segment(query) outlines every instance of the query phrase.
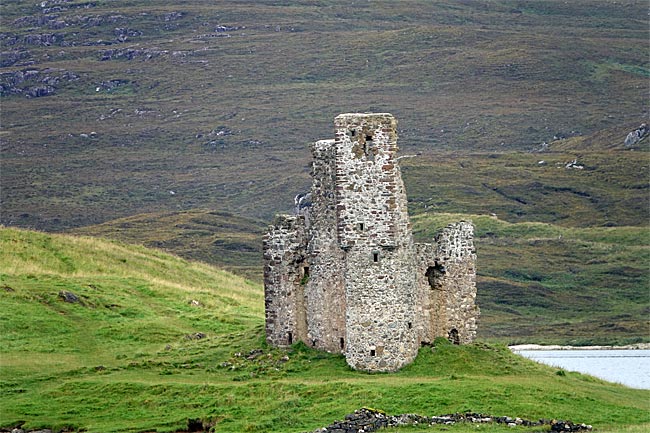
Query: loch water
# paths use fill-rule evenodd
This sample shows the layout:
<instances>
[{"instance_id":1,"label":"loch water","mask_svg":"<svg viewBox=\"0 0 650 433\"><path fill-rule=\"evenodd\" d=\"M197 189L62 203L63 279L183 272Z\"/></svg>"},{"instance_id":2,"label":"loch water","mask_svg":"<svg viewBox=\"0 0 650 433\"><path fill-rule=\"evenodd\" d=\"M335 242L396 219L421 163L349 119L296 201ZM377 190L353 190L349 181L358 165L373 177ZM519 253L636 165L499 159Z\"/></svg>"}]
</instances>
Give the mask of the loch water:
<instances>
[{"instance_id":1,"label":"loch water","mask_svg":"<svg viewBox=\"0 0 650 433\"><path fill-rule=\"evenodd\" d=\"M623 349L611 350L573 350L515 350L514 353L544 364L570 371L575 371L588 374L608 381L622 384L629 387L643 389L650 389L650 350L627 350Z\"/></svg>"}]
</instances>

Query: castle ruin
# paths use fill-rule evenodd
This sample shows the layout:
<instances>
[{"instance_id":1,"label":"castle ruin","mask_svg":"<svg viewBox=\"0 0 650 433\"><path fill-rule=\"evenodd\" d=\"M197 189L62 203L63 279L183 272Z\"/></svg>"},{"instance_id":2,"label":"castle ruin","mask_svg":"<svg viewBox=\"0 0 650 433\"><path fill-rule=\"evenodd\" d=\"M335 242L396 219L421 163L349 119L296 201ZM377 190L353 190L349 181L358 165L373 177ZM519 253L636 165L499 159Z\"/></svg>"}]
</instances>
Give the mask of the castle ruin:
<instances>
[{"instance_id":1,"label":"castle ruin","mask_svg":"<svg viewBox=\"0 0 650 433\"><path fill-rule=\"evenodd\" d=\"M365 114L340 114L335 120L335 139L318 141L312 145L313 163L311 193L296 196L296 211L294 215L278 215L264 239L264 274L267 342L275 346L287 346L300 341L314 348L344 354L349 365L354 369L377 372L395 371L413 361L421 344L431 343L436 337L445 337L457 344L470 343L475 337L479 310L476 304L475 261L472 223L463 221L449 225L436 236L432 243L420 244L413 242L407 207L407 198L398 163L396 119L388 113Z\"/></svg>"}]
</instances>

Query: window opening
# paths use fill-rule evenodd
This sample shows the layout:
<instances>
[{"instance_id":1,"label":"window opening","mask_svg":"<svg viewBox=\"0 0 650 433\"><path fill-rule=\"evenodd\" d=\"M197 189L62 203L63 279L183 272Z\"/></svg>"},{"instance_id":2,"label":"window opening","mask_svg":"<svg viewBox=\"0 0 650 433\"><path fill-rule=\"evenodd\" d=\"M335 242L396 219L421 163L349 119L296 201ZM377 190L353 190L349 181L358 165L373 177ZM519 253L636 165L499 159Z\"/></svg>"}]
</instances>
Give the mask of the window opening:
<instances>
[{"instance_id":1,"label":"window opening","mask_svg":"<svg viewBox=\"0 0 650 433\"><path fill-rule=\"evenodd\" d=\"M303 269L303 274L301 279L300 282L301 285L306 285L309 280L310 274L310 270L309 266L304 266Z\"/></svg>"},{"instance_id":2,"label":"window opening","mask_svg":"<svg viewBox=\"0 0 650 433\"><path fill-rule=\"evenodd\" d=\"M352 129L351 132L351 136L354 137L356 136L356 130Z\"/></svg>"},{"instance_id":3,"label":"window opening","mask_svg":"<svg viewBox=\"0 0 650 433\"><path fill-rule=\"evenodd\" d=\"M373 252L373 262L376 263L379 261L379 253L377 252Z\"/></svg>"},{"instance_id":4,"label":"window opening","mask_svg":"<svg viewBox=\"0 0 650 433\"><path fill-rule=\"evenodd\" d=\"M412 322L408 322L407 325L408 329L412 329Z\"/></svg>"},{"instance_id":5,"label":"window opening","mask_svg":"<svg viewBox=\"0 0 650 433\"><path fill-rule=\"evenodd\" d=\"M364 223L359 223L358 226L359 231L364 231Z\"/></svg>"},{"instance_id":6,"label":"window opening","mask_svg":"<svg viewBox=\"0 0 650 433\"><path fill-rule=\"evenodd\" d=\"M288 342L290 345L293 344L293 339L292 332L288 332Z\"/></svg>"},{"instance_id":7,"label":"window opening","mask_svg":"<svg viewBox=\"0 0 650 433\"><path fill-rule=\"evenodd\" d=\"M429 266L425 274L426 277L431 289L435 289L436 287L437 280L446 274L446 270L445 266L436 261L434 266Z\"/></svg>"},{"instance_id":8,"label":"window opening","mask_svg":"<svg viewBox=\"0 0 650 433\"><path fill-rule=\"evenodd\" d=\"M460 343L460 339L458 331L456 328L452 328L449 332L448 340L453 344L455 345L459 345Z\"/></svg>"},{"instance_id":9,"label":"window opening","mask_svg":"<svg viewBox=\"0 0 650 433\"><path fill-rule=\"evenodd\" d=\"M372 137L373 136L365 135L366 139L363 143L363 151L368 161L373 161L375 160L376 148L373 144Z\"/></svg>"},{"instance_id":10,"label":"window opening","mask_svg":"<svg viewBox=\"0 0 650 433\"><path fill-rule=\"evenodd\" d=\"M376 353L375 349L371 349L370 352L370 356L374 356L373 357L377 354Z\"/></svg>"},{"instance_id":11,"label":"window opening","mask_svg":"<svg viewBox=\"0 0 650 433\"><path fill-rule=\"evenodd\" d=\"M341 337L340 340L340 348L343 350L345 347L345 342L343 337Z\"/></svg>"}]
</instances>

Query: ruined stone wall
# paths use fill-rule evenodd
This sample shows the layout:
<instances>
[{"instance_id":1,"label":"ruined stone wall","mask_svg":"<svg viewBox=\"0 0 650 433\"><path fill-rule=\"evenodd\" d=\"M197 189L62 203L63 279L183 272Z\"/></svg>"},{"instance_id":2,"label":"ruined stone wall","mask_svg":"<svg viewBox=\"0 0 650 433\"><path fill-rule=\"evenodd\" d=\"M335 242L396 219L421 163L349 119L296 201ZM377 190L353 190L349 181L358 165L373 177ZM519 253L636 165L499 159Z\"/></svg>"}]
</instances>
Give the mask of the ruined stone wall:
<instances>
[{"instance_id":1,"label":"ruined stone wall","mask_svg":"<svg viewBox=\"0 0 650 433\"><path fill-rule=\"evenodd\" d=\"M414 244L407 210L407 198L396 157L397 147L396 121L391 114L356 114L339 115L335 120L336 140L322 140L313 144L313 182L310 194L297 196L296 216L278 216L264 240L266 323L268 343L277 346L285 346L300 341L318 349L344 353L348 364L356 369L371 371L394 371L411 362L417 354L420 342L429 343L437 337L445 337L459 344L471 342L475 335L479 311L476 305L475 261L472 224L467 222L452 224L442 230L431 244Z\"/></svg>"},{"instance_id":2,"label":"ruined stone wall","mask_svg":"<svg viewBox=\"0 0 650 433\"><path fill-rule=\"evenodd\" d=\"M308 252L309 256L309 278L305 290L307 302L308 344L314 347L331 352L343 352L345 345L345 311L344 254L338 244L336 226L335 167L335 140L321 140L312 145L313 162L312 171L313 182L311 190L312 207L309 212L310 216Z\"/></svg>"},{"instance_id":3,"label":"ruined stone wall","mask_svg":"<svg viewBox=\"0 0 650 433\"><path fill-rule=\"evenodd\" d=\"M300 216L279 215L263 240L265 301L266 323L266 334L268 343L275 346L286 346L307 338L307 320L305 307L304 292L305 280L304 269L306 265L307 251L305 220Z\"/></svg>"},{"instance_id":4,"label":"ruined stone wall","mask_svg":"<svg viewBox=\"0 0 650 433\"><path fill-rule=\"evenodd\" d=\"M419 339L421 343L432 343L436 337L442 336L442 331L438 332L443 326L442 318L443 314L441 307L440 300L444 298L441 292L442 288L434 283L441 281L436 279L434 275L436 267L436 248L434 244L430 243L417 243L415 246L417 287L416 300L417 330Z\"/></svg>"},{"instance_id":5,"label":"ruined stone wall","mask_svg":"<svg viewBox=\"0 0 650 433\"><path fill-rule=\"evenodd\" d=\"M336 186L338 243L345 252L346 338L346 360L354 369L374 371L394 371L413 360L418 350L415 310L415 272L413 260L413 249L406 210L406 197L398 168L395 162L396 144L396 120L389 114L347 114L336 117Z\"/></svg>"},{"instance_id":6,"label":"ruined stone wall","mask_svg":"<svg viewBox=\"0 0 650 433\"><path fill-rule=\"evenodd\" d=\"M479 313L479 309L475 302L476 294L476 256L473 241L473 225L465 220L447 226L437 234L433 244L419 244L415 247L418 254L418 277L419 281L418 304L424 306L421 313L422 327L420 337L423 342L430 342L437 337L449 338L453 342L460 344L470 343L475 338Z\"/></svg>"}]
</instances>

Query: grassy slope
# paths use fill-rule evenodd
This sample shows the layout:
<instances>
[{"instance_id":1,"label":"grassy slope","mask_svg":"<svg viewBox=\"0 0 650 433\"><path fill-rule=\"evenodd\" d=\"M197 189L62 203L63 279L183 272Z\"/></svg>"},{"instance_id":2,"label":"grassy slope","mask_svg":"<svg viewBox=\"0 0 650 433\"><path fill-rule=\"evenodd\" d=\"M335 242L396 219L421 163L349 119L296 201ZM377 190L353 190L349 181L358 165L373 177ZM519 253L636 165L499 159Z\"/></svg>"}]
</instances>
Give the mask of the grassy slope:
<instances>
[{"instance_id":1,"label":"grassy slope","mask_svg":"<svg viewBox=\"0 0 650 433\"><path fill-rule=\"evenodd\" d=\"M550 152L536 153L480 154L428 154L404 160L402 166L409 199L409 209L412 214L447 212L475 214L496 214L500 219L512 222L530 221L547 222L569 227L642 226L648 222L650 204L648 170L650 166L650 156L647 151L650 140L646 140L636 150L604 149L615 143L603 140L590 145L588 149L580 149L563 142L551 143ZM584 169L566 169L566 164L574 160Z\"/></svg>"},{"instance_id":2,"label":"grassy slope","mask_svg":"<svg viewBox=\"0 0 650 433\"><path fill-rule=\"evenodd\" d=\"M237 216L224 212L201 210L192 210L183 212L163 212L137 215L110 221L100 225L84 227L71 231L76 234L89 235L119 240L165 250L187 259L209 263L256 281L261 281L263 269L262 260L262 237L267 225L260 221Z\"/></svg>"},{"instance_id":3,"label":"grassy slope","mask_svg":"<svg viewBox=\"0 0 650 433\"><path fill-rule=\"evenodd\" d=\"M602 432L623 431L639 431L649 425L648 391L633 390L574 373L556 374L555 370L512 355L506 348L479 344L461 348L439 342L435 349L423 348L416 362L397 374L370 375L349 370L342 357L316 352L297 346L287 352L289 361L281 361L286 352L267 348L263 342L262 288L205 265L188 262L160 252L94 239L4 229L0 230L1 326L2 370L0 400L3 424L25 421L29 427L48 426L82 428L92 431L172 431L186 426L188 417L215 421L215 431L310 431L364 405L383 409L391 413L415 412L429 415L468 410L531 418L549 417L566 418L595 425ZM57 295L62 289L78 294L83 303L64 303ZM263 348L263 354L250 361L246 356L254 349ZM184 336L204 332L207 337L196 340ZM525 431L517 429L485 429L489 431ZM459 425L451 431L471 431ZM190 305L191 300L201 301L199 307Z\"/></svg>"},{"instance_id":4,"label":"grassy slope","mask_svg":"<svg viewBox=\"0 0 650 433\"><path fill-rule=\"evenodd\" d=\"M3 120L1 128L3 224L54 230L89 225L139 213L207 208L227 210L244 216L269 219L274 212L289 207L294 194L308 185L308 158L306 142L332 137L332 119L337 113L355 111L392 111L400 120L400 141L406 152L531 150L556 135L573 136L616 127L619 142L649 114L644 92L650 69L643 49L647 42L646 3L638 0L615 4L605 0L579 2L501 0L489 2L408 0L399 2L297 1L218 2L197 0L191 2L93 1L72 0L51 15L68 24L59 30L36 24L21 25L20 18L43 15L37 2L3 1L0 45L3 51L26 51L28 57L0 71L64 69L79 75L78 81L57 83L57 94L43 98L3 97ZM72 46L12 43L30 36L52 33L64 37ZM155 56L101 61L106 50L140 49ZM212 37L218 25L242 28L226 32L232 37ZM126 83L112 90L102 89L102 82L119 79ZM115 29L131 29L133 35L120 43ZM92 25L78 17L93 18Z\"/></svg>"}]
</instances>

